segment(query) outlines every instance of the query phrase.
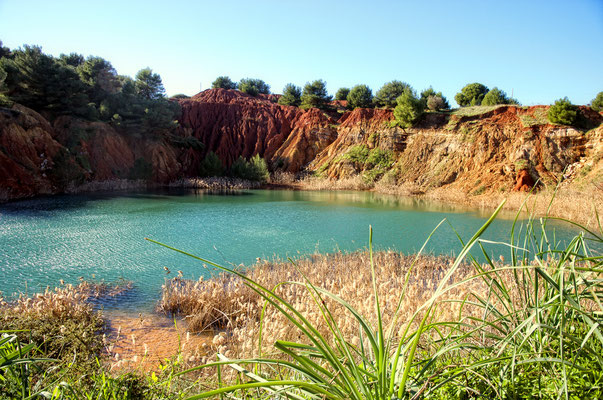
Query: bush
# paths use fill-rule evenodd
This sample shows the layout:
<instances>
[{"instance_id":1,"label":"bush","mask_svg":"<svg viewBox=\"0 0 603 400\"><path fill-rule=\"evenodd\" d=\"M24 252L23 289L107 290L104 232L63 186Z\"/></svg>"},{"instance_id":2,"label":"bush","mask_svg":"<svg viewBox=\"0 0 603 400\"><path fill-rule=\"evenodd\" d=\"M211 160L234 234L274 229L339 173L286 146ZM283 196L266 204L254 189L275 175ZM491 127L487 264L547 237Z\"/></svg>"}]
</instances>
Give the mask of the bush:
<instances>
[{"instance_id":1,"label":"bush","mask_svg":"<svg viewBox=\"0 0 603 400\"><path fill-rule=\"evenodd\" d=\"M257 181L263 183L267 182L269 178L269 172L265 160L257 154L248 161L241 156L233 163L230 170L230 174L235 177L248 180Z\"/></svg>"},{"instance_id":2,"label":"bush","mask_svg":"<svg viewBox=\"0 0 603 400\"><path fill-rule=\"evenodd\" d=\"M468 106L481 105L482 101L484 97L488 92L488 88L484 85L479 83L471 83L462 88L461 92L460 92L455 95L455 100L461 107Z\"/></svg>"},{"instance_id":3,"label":"bush","mask_svg":"<svg viewBox=\"0 0 603 400\"><path fill-rule=\"evenodd\" d=\"M396 99L403 94L406 89L411 89L411 86L407 83L395 80L384 84L377 92L374 99L375 105L379 107L385 107L394 108L397 104Z\"/></svg>"},{"instance_id":4,"label":"bush","mask_svg":"<svg viewBox=\"0 0 603 400\"><path fill-rule=\"evenodd\" d=\"M332 97L328 95L326 87L326 83L322 80L316 80L311 83L306 83L303 90L301 97L301 104L302 108L310 108L314 107L319 108L326 108L327 103L331 101Z\"/></svg>"},{"instance_id":5,"label":"bush","mask_svg":"<svg viewBox=\"0 0 603 400\"><path fill-rule=\"evenodd\" d=\"M245 78L240 81L238 85L238 89L242 92L253 96L257 96L259 94L270 94L270 86L260 79Z\"/></svg>"},{"instance_id":6,"label":"bush","mask_svg":"<svg viewBox=\"0 0 603 400\"><path fill-rule=\"evenodd\" d=\"M481 105L488 106L502 104L511 104L512 102L511 100L504 91L500 90L496 87L495 87L488 91L488 92L484 97L482 101Z\"/></svg>"},{"instance_id":7,"label":"bush","mask_svg":"<svg viewBox=\"0 0 603 400\"><path fill-rule=\"evenodd\" d=\"M355 85L351 90L347 96L348 105L351 109L358 108L366 108L371 107L373 99L372 90L366 85Z\"/></svg>"},{"instance_id":8,"label":"bush","mask_svg":"<svg viewBox=\"0 0 603 400\"><path fill-rule=\"evenodd\" d=\"M147 180L151 179L153 171L152 165L148 161L143 158L139 158L135 160L132 168L130 170L128 177L129 179L136 180L142 179L143 180Z\"/></svg>"},{"instance_id":9,"label":"bush","mask_svg":"<svg viewBox=\"0 0 603 400\"><path fill-rule=\"evenodd\" d=\"M419 100L411 89L406 89L402 95L397 98L397 105L394 110L395 124L404 129L411 127L416 120L423 114L424 108L423 103Z\"/></svg>"},{"instance_id":10,"label":"bush","mask_svg":"<svg viewBox=\"0 0 603 400\"><path fill-rule=\"evenodd\" d=\"M566 125L571 125L575 123L577 118L577 107L572 104L566 96L565 98L557 100L554 105L549 108L548 114L548 118L551 123L561 124Z\"/></svg>"},{"instance_id":11,"label":"bush","mask_svg":"<svg viewBox=\"0 0 603 400\"><path fill-rule=\"evenodd\" d=\"M441 110L450 108L449 104L447 100L443 95L442 92L436 92L431 86L421 92L420 99L424 106L424 108L426 107L433 111ZM430 108L429 101L430 98L433 98L431 102L431 106Z\"/></svg>"},{"instance_id":12,"label":"bush","mask_svg":"<svg viewBox=\"0 0 603 400\"><path fill-rule=\"evenodd\" d=\"M220 76L213 81L211 85L212 89L220 88L225 89L237 89L237 83L232 81L228 76Z\"/></svg>"},{"instance_id":13,"label":"bush","mask_svg":"<svg viewBox=\"0 0 603 400\"><path fill-rule=\"evenodd\" d=\"M288 83L283 90L283 95L279 98L278 103L282 105L297 106L301 105L301 88L297 86L292 83Z\"/></svg>"},{"instance_id":14,"label":"bush","mask_svg":"<svg viewBox=\"0 0 603 400\"><path fill-rule=\"evenodd\" d=\"M350 90L351 89L343 87L339 89L338 90L335 95L335 100L340 100L338 101L346 100Z\"/></svg>"},{"instance_id":15,"label":"bush","mask_svg":"<svg viewBox=\"0 0 603 400\"><path fill-rule=\"evenodd\" d=\"M429 110L433 111L437 111L449 108L447 103L443 97L437 96L429 96L427 99L426 105Z\"/></svg>"},{"instance_id":16,"label":"bush","mask_svg":"<svg viewBox=\"0 0 603 400\"><path fill-rule=\"evenodd\" d=\"M350 161L350 162L364 165L368 158L370 150L367 146L363 145L356 145L349 148L349 149L344 156L345 159Z\"/></svg>"},{"instance_id":17,"label":"bush","mask_svg":"<svg viewBox=\"0 0 603 400\"><path fill-rule=\"evenodd\" d=\"M201 163L200 168L199 175L202 177L216 177L223 176L224 172L224 167L222 162L218 156L214 152L210 151L205 157Z\"/></svg>"},{"instance_id":18,"label":"bush","mask_svg":"<svg viewBox=\"0 0 603 400\"><path fill-rule=\"evenodd\" d=\"M603 91L601 92L599 92L595 98L595 99L592 100L591 104L591 108L596 111L599 112L603 111Z\"/></svg>"}]
</instances>

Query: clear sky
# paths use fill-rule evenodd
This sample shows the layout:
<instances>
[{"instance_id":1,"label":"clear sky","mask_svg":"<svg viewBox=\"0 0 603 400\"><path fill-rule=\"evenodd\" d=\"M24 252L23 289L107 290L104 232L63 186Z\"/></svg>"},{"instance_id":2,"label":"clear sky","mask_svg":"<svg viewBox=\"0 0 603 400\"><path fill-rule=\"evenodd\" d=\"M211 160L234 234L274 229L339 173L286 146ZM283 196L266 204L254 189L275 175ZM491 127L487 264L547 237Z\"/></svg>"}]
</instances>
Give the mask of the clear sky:
<instances>
[{"instance_id":1,"label":"clear sky","mask_svg":"<svg viewBox=\"0 0 603 400\"><path fill-rule=\"evenodd\" d=\"M454 95L467 83L480 82L490 87L497 86L526 105L547 104L567 95L575 104L587 104L603 89L603 0L443 1L328 1L251 0L189 1L134 1L0 0L0 38L7 47L16 48L26 44L39 44L46 53L55 55L72 52L100 56L110 61L120 74L133 76L140 69L148 66L161 75L168 95L180 93L191 95L208 88L218 75L227 75L236 81L245 77L260 78L268 83L274 93L279 93L288 81L300 86L315 79L324 79L332 95L339 87L365 83L376 92L385 82L395 79L407 82L419 91L431 85L453 101Z\"/></svg>"}]
</instances>

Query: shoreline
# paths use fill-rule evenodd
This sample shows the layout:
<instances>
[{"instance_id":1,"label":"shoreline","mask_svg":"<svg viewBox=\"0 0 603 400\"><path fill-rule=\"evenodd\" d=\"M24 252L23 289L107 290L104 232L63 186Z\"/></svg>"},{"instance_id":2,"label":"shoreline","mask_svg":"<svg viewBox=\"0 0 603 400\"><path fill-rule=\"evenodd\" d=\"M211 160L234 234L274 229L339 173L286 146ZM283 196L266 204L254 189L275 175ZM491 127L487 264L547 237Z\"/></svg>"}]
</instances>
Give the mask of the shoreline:
<instances>
[{"instance_id":1,"label":"shoreline","mask_svg":"<svg viewBox=\"0 0 603 400\"><path fill-rule=\"evenodd\" d=\"M437 202L446 205L472 208L488 212L494 211L502 201L506 201L503 210L516 213L523 206L522 214L537 217L545 216L570 220L592 230L599 230L600 226L596 218L597 213L603 215L603 186L591 184L587 187L577 188L566 183L555 189L543 189L532 192L521 192L511 191L473 195L453 187L441 187L425 191L408 184L396 185L367 185L358 177L335 180L323 178L283 179L279 175L275 182L260 183L237 178L221 177L199 178L183 178L167 183L157 183L124 179L88 182L76 187L70 187L62 193L41 193L35 196L10 199L0 201L0 205L48 196L82 194L105 192L124 192L132 190L175 189L192 189L216 191L232 191L257 189L270 190L314 191L348 191L369 192L401 198L409 198L417 200Z\"/></svg>"}]
</instances>

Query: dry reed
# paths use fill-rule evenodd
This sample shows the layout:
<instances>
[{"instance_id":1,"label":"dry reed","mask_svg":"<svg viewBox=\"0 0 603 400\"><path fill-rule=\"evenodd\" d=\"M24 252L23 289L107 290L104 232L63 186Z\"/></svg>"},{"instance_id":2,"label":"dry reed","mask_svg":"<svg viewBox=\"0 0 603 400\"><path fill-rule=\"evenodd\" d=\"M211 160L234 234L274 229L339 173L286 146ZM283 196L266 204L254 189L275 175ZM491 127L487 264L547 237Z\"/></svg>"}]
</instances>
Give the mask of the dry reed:
<instances>
[{"instance_id":1,"label":"dry reed","mask_svg":"<svg viewBox=\"0 0 603 400\"><path fill-rule=\"evenodd\" d=\"M263 300L236 276L222 274L212 279L195 281L175 278L165 283L159 309L164 312L185 315L190 331L215 330L212 349L229 357L247 358L257 356L259 352L258 344L261 324L263 325L261 354L272 352L275 340L304 340L296 329L292 329L291 323L274 307L267 307L262 318ZM349 254L316 255L296 261L297 268L290 263L260 263L249 270L248 277L265 287L272 289L298 310L326 337L331 337L326 321L305 286L289 282L303 282L302 274L309 277L313 284L339 296L349 303L372 324L377 323L368 252L357 252ZM391 251L375 253L377 284L384 326L395 325L393 329L400 334L417 310L432 296L454 259L448 257L420 256L412 268L416 256L409 256ZM483 280L472 280L447 292L439 300L438 319L442 321L458 320L462 304L451 300L465 299L476 293L486 294L488 289ZM360 340L357 323L351 314L334 301L325 300L344 336L353 344L358 345ZM470 265L463 265L452 277L449 283L462 281L475 273ZM392 319L409 270L409 284L400 307L401 311L396 322ZM479 310L464 306L463 317L470 317Z\"/></svg>"}]
</instances>

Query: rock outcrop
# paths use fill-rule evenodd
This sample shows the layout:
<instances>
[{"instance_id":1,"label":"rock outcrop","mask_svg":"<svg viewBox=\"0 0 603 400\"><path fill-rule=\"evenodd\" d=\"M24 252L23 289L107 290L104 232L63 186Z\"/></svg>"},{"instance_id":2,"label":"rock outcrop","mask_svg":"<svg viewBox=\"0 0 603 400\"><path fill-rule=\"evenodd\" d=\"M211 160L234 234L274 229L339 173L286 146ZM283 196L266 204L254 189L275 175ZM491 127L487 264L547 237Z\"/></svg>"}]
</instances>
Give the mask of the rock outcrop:
<instances>
[{"instance_id":1,"label":"rock outcrop","mask_svg":"<svg viewBox=\"0 0 603 400\"><path fill-rule=\"evenodd\" d=\"M580 128L549 124L546 118L547 106L528 107L506 106L476 109L463 109L458 113L426 113L412 129L402 129L394 125L393 111L381 109L358 109L346 112L343 103L334 103L332 112L278 105L276 95L251 96L235 90L210 89L190 98L177 100L183 109L179 128L171 134L160 137L131 132L107 123L86 121L68 116L58 117L51 123L38 113L20 105L0 109L0 200L6 200L69 191L82 184L86 187L108 187L93 183L120 180L122 187L125 179L142 179L161 184L198 175L200 162L212 150L228 168L239 156L247 158L258 154L267 161L271 169L296 173L313 171L333 180L359 174L370 180L384 179L391 184L412 183L422 191L446 185L470 193L489 191L529 190L536 182L546 185L587 175L603 181L603 116L586 107L580 107Z\"/></svg>"},{"instance_id":2,"label":"rock outcrop","mask_svg":"<svg viewBox=\"0 0 603 400\"><path fill-rule=\"evenodd\" d=\"M333 179L341 178L351 173L366 172L358 168L358 161L352 163L346 155L353 146L363 146L369 149L378 148L390 152L396 163L388 175L390 183L411 183L418 186L423 190L448 185L469 193L491 190L513 190L517 184L517 190L530 189L537 181L543 184L555 184L563 178L563 170L568 166L599 154L602 145L601 138L595 133L601 129L602 117L586 107L580 108L587 128L583 129L551 124L546 120L547 106L532 107L500 106L489 111L474 115L450 115L442 113L427 113L412 129L403 129L392 126L393 116L390 110L355 110L341 119L337 139L313 161L311 168ZM587 133L588 127L598 127Z\"/></svg>"}]
</instances>

